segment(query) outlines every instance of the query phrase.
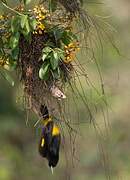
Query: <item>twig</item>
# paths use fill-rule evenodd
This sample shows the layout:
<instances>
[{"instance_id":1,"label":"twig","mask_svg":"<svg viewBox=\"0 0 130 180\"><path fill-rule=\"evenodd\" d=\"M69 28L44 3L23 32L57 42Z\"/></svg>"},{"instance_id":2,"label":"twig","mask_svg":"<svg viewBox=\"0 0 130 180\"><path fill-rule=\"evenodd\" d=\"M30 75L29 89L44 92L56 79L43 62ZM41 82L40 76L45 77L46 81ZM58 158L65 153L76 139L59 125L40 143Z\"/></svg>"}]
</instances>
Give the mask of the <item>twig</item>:
<instances>
[{"instance_id":1,"label":"twig","mask_svg":"<svg viewBox=\"0 0 130 180\"><path fill-rule=\"evenodd\" d=\"M17 11L13 9L7 5L5 3L1 2L3 6L10 10L11 11L21 16L23 16L23 14L22 14Z\"/></svg>"}]
</instances>

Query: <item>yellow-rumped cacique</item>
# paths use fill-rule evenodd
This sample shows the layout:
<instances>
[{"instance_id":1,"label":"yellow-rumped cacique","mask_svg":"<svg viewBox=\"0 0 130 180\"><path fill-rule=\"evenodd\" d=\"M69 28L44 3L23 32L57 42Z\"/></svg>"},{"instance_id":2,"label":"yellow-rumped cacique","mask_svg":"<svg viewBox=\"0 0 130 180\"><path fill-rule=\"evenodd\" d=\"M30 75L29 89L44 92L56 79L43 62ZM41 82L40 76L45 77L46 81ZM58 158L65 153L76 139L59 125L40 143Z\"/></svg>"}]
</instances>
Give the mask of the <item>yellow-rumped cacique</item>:
<instances>
[{"instance_id":1,"label":"yellow-rumped cacique","mask_svg":"<svg viewBox=\"0 0 130 180\"><path fill-rule=\"evenodd\" d=\"M57 125L56 126L52 119L49 115L48 110L46 106L41 106L41 111L43 118L43 125L41 135L39 146L39 151L40 155L48 160L48 163L49 167L55 167L57 164L59 160L59 154L60 144L61 138L60 131Z\"/></svg>"}]
</instances>

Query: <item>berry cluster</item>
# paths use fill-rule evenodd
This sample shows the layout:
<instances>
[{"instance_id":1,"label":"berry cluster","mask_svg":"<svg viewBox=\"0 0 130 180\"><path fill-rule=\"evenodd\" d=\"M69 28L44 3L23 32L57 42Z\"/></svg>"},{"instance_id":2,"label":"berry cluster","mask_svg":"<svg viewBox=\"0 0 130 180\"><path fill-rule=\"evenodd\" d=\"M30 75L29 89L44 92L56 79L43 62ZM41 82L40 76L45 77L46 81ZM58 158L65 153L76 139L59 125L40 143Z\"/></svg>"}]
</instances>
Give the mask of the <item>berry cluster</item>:
<instances>
[{"instance_id":1,"label":"berry cluster","mask_svg":"<svg viewBox=\"0 0 130 180\"><path fill-rule=\"evenodd\" d=\"M75 59L76 51L81 49L79 47L79 42L78 41L76 42L72 42L68 45L64 47L65 51L65 57L64 61L65 63L69 63L73 61Z\"/></svg>"},{"instance_id":2,"label":"berry cluster","mask_svg":"<svg viewBox=\"0 0 130 180\"><path fill-rule=\"evenodd\" d=\"M37 26L35 32L34 30L34 34L43 34L44 30L45 30L45 26L44 21L49 15L49 11L47 10L42 6L38 7L39 6L35 6L33 10L35 18L36 18L37 22Z\"/></svg>"}]
</instances>

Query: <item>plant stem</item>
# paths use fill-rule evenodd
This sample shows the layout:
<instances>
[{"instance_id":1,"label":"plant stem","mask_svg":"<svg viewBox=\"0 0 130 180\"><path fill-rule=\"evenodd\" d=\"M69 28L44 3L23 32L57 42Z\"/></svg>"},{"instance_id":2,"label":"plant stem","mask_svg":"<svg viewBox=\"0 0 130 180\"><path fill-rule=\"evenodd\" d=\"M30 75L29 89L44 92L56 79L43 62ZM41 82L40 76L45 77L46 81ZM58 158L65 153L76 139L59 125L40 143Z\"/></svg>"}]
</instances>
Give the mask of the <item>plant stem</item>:
<instances>
[{"instance_id":1,"label":"plant stem","mask_svg":"<svg viewBox=\"0 0 130 180\"><path fill-rule=\"evenodd\" d=\"M52 0L49 0L49 12L52 13Z\"/></svg>"},{"instance_id":2,"label":"plant stem","mask_svg":"<svg viewBox=\"0 0 130 180\"><path fill-rule=\"evenodd\" d=\"M21 16L24 15L22 14L17 11L13 9L7 5L5 3L1 2L3 6L10 10L11 11Z\"/></svg>"}]
</instances>

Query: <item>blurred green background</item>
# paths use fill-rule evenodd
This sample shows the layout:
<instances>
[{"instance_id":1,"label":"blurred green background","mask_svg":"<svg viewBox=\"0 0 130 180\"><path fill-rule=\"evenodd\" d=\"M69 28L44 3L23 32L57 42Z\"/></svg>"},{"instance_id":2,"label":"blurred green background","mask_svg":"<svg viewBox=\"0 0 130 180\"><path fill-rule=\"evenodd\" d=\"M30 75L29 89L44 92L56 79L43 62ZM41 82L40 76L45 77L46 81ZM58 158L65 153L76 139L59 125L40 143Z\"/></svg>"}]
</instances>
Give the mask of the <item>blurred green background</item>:
<instances>
[{"instance_id":1,"label":"blurred green background","mask_svg":"<svg viewBox=\"0 0 130 180\"><path fill-rule=\"evenodd\" d=\"M104 82L104 86L109 104L108 117L110 118L105 118L108 126L108 119L110 123L109 134L107 138L106 135L107 128L104 127L102 117L107 110L106 106L103 107L103 112L97 108L97 111L94 115L97 122L102 131L102 138L97 137L91 124L87 123L82 123L76 127L78 130L80 135L76 135L76 141L73 146L66 136L66 144L62 144L59 163L55 170L53 176L47 165L46 160L41 158L38 153L37 147L38 141L38 129L33 126L37 118L31 114L29 117L29 122L27 127L26 124L26 114L20 102L21 92L19 85L16 83L14 89L0 76L0 180L34 180L36 179L41 180L45 179L54 180L103 180L107 179L120 180L130 180L130 125L129 121L130 113L129 106L130 108L130 54L129 56L130 48L130 2L127 0L114 0L90 1L86 0L86 7L90 13L99 16L103 16L102 20L111 24L115 29L113 33L113 39L120 52L120 56L115 49L107 39L103 42L103 53L102 55L100 47L96 53L97 59L100 65ZM100 84L95 64L91 61L87 63L88 75L92 80L98 90ZM86 94L91 104L95 104L97 107L100 106L102 97L95 95L91 87L85 89ZM81 121L85 119L86 111L84 107L80 105L79 112L81 115ZM72 156L71 147L76 147L72 150L76 152L73 158ZM106 31L110 32L111 26L108 25L108 29L106 25ZM15 1L10 1L11 5ZM74 117L73 112L72 110L72 117Z\"/></svg>"}]
</instances>

